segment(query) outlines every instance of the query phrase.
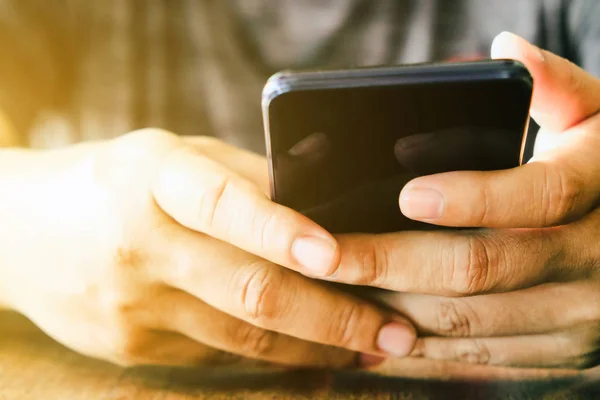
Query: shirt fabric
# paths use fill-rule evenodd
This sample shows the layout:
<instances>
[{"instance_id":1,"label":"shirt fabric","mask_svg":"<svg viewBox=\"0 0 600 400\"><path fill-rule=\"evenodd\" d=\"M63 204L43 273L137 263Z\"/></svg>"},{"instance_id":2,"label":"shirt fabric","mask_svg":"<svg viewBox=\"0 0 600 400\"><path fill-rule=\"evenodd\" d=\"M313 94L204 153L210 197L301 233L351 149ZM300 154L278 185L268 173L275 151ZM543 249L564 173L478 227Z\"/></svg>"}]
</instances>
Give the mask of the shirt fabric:
<instances>
[{"instance_id":1,"label":"shirt fabric","mask_svg":"<svg viewBox=\"0 0 600 400\"><path fill-rule=\"evenodd\" d=\"M373 66L487 56L493 37L503 30L512 31L541 46L569 59L595 74L600 76L600 2L596 0L104 0L0 0L0 107L22 133L28 134L32 147L56 147L79 141L114 137L135 129L150 126L164 128L183 135L214 135L236 145L262 153L264 146L260 100L263 85L271 74L283 68Z\"/></svg>"}]
</instances>

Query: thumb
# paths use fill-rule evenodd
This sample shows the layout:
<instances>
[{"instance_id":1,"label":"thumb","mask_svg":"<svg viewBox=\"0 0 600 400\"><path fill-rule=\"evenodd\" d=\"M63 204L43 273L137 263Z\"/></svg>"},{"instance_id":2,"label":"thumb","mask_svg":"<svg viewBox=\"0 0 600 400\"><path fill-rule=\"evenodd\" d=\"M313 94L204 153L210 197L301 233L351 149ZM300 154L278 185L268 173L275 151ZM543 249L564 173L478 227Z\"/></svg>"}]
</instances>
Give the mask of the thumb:
<instances>
[{"instance_id":1,"label":"thumb","mask_svg":"<svg viewBox=\"0 0 600 400\"><path fill-rule=\"evenodd\" d=\"M597 155L600 150L600 117L592 117L600 108L600 80L564 59L536 47L511 33L502 33L494 41L492 53L494 58L508 58L520 61L530 70L534 80L534 93L532 101L532 115L544 130L559 134L561 138L560 146L536 156L536 160L518 168L490 172L460 171L417 178L403 188L400 198L400 208L406 217L445 226L527 228L558 225L579 218L596 205L600 196L600 166Z\"/></svg>"},{"instance_id":2,"label":"thumb","mask_svg":"<svg viewBox=\"0 0 600 400\"><path fill-rule=\"evenodd\" d=\"M600 110L600 90L592 89L600 87L600 80L576 66L569 61L550 52L541 49L531 44L525 40L509 32L503 32L496 37L493 43L491 53L493 59L512 59L522 62L532 74L534 82L534 90L531 109L531 115L540 126L551 131L560 132L572 127Z\"/></svg>"}]
</instances>

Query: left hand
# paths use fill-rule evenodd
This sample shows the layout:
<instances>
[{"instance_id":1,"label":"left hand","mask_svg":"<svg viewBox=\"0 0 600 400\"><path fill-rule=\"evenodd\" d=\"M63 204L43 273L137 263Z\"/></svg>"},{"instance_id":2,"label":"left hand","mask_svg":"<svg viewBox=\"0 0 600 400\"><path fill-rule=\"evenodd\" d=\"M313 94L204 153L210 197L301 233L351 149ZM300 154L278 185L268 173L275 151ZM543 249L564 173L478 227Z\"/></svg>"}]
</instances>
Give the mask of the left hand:
<instances>
[{"instance_id":1,"label":"left hand","mask_svg":"<svg viewBox=\"0 0 600 400\"><path fill-rule=\"evenodd\" d=\"M408 232L383 235L349 235L341 237L342 261L335 271L326 271L323 279L399 291L383 293L380 298L413 320L421 334L412 356L508 366L586 368L600 362L600 187L600 81L562 58L541 50L510 34L502 34L495 41L492 52L495 58L511 58L524 62L536 81L531 114L542 128L538 137L534 159L526 165L509 170L489 172L453 172L417 178L404 187L400 197L401 210L408 217L437 225L486 228L466 231Z\"/></svg>"}]
</instances>

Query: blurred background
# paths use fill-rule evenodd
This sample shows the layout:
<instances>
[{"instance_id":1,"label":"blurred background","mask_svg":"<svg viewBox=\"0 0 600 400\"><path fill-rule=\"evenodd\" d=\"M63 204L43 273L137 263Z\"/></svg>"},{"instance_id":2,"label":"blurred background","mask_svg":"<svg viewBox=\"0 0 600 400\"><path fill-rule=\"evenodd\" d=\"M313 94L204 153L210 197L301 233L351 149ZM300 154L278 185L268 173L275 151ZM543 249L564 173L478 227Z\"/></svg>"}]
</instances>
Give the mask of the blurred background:
<instances>
[{"instance_id":1,"label":"blurred background","mask_svg":"<svg viewBox=\"0 0 600 400\"><path fill-rule=\"evenodd\" d=\"M271 74L281 69L369 65L389 65L430 61L488 58L491 41L500 31L509 30L567 58L596 74L600 73L599 20L597 1L517 0L193 0L0 0L0 109L2 125L11 127L13 138L4 142L17 142L37 148L57 147L80 141L114 137L137 128L150 126L164 128L182 135L213 135L260 153L264 152L260 100L261 88Z\"/></svg>"}]
</instances>

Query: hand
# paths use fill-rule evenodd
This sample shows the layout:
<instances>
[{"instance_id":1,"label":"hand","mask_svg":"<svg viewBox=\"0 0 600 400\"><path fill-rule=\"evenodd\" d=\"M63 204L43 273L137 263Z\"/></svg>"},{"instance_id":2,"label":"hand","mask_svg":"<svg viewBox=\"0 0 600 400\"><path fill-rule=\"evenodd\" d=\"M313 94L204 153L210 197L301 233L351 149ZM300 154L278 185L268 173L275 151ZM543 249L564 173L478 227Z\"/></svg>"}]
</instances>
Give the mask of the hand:
<instances>
[{"instance_id":1,"label":"hand","mask_svg":"<svg viewBox=\"0 0 600 400\"><path fill-rule=\"evenodd\" d=\"M20 151L1 154L0 190L4 195L0 209L0 290L11 307L24 314L55 339L84 354L125 365L154 364L179 365L232 362L236 355L289 365L323 367L353 366L356 351L377 355L394 354L402 357L411 351L415 338L414 330L404 318L278 266L306 269L336 265L340 256L336 240L305 217L268 200L264 193L266 181L266 160L210 139L183 139L158 130L135 132L110 142L80 145L64 150L37 153Z\"/></svg>"},{"instance_id":2,"label":"hand","mask_svg":"<svg viewBox=\"0 0 600 400\"><path fill-rule=\"evenodd\" d=\"M324 279L383 288L401 292L382 294L380 299L409 316L417 326L421 336L412 355L441 360L457 360L476 363L530 367L586 367L598 364L600 351L600 214L600 112L600 81L563 59L533 46L511 34L502 34L495 41L492 54L497 58L512 58L522 61L533 74L535 85L532 114L542 128L533 160L520 168L491 172L453 172L414 179L404 188L400 197L400 208L407 217L437 225L486 228L474 230L426 232L405 232L380 236L353 235L341 238L342 258L339 267L321 271Z\"/></svg>"}]
</instances>

